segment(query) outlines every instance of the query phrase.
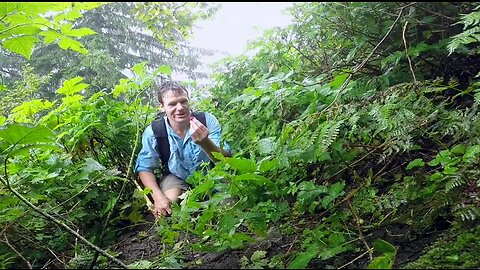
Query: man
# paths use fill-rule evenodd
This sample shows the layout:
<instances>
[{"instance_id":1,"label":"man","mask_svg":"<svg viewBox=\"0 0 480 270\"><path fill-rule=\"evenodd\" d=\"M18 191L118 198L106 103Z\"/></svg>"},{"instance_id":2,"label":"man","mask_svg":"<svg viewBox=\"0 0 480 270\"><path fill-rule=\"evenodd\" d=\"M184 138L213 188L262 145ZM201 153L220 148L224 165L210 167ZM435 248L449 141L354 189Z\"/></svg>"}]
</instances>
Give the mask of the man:
<instances>
[{"instance_id":1,"label":"man","mask_svg":"<svg viewBox=\"0 0 480 270\"><path fill-rule=\"evenodd\" d=\"M144 186L151 188L154 202L153 215L157 218L161 216L169 216L172 211L171 206L172 202L178 203L180 195L189 188L185 180L189 176L204 162L216 161L211 152L218 152L227 157L231 155L229 146L225 143L225 149L220 147L221 129L219 122L211 113L205 112L206 126L193 116L190 107L188 92L186 88L175 82L171 81L161 84L158 94L159 105L165 112L164 121L170 149L170 155L168 159L168 174L158 183L153 171L160 166L160 157L157 148L157 142L151 125L147 126L142 135L142 148L138 155L135 170Z\"/></svg>"}]
</instances>

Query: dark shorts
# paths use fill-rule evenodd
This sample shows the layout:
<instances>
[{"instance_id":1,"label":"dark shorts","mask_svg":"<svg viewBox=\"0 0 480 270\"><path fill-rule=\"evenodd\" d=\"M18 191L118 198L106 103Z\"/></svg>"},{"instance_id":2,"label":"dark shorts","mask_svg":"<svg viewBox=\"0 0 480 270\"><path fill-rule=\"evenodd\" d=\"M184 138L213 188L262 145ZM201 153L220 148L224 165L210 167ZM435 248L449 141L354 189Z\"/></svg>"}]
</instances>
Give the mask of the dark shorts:
<instances>
[{"instance_id":1,"label":"dark shorts","mask_svg":"<svg viewBox=\"0 0 480 270\"><path fill-rule=\"evenodd\" d=\"M162 179L161 178L159 185L160 189L164 192L170 189L177 188L185 191L189 189L189 185L183 180L172 174L169 174Z\"/></svg>"}]
</instances>

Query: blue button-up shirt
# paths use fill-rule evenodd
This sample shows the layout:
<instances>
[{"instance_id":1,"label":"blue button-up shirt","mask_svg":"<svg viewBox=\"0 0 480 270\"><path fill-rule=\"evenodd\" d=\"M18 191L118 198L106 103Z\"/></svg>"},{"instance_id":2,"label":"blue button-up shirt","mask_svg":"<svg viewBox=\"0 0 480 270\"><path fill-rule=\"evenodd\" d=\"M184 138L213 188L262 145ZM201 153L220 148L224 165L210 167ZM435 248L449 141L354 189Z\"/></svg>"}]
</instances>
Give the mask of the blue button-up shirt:
<instances>
[{"instance_id":1,"label":"blue button-up shirt","mask_svg":"<svg viewBox=\"0 0 480 270\"><path fill-rule=\"evenodd\" d=\"M194 143L190 135L189 129L183 139L174 132L167 120L167 116L165 116L166 129L170 148L170 155L168 163L169 170L171 173L184 180L194 172L204 162L210 161L207 155L198 144ZM136 173L144 171L148 171L153 173L155 169L159 167L161 161L158 153L156 149L156 141L151 124L144 131L142 137L142 148L138 155L135 168ZM218 146L221 138L221 127L215 116L211 113L205 112L206 120L206 125L209 131L208 137ZM229 145L224 142L223 149L227 151L231 151Z\"/></svg>"}]
</instances>

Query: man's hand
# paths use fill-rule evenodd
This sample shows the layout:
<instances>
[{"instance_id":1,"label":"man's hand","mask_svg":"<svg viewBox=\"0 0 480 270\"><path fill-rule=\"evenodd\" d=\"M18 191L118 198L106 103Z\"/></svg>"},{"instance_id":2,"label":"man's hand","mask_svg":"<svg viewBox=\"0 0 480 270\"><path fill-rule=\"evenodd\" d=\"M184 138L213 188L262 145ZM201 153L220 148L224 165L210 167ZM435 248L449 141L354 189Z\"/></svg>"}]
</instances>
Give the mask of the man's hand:
<instances>
[{"instance_id":1,"label":"man's hand","mask_svg":"<svg viewBox=\"0 0 480 270\"><path fill-rule=\"evenodd\" d=\"M156 219L162 216L170 216L172 211L171 206L171 201L166 197L162 197L164 198L158 198L155 200L154 207L152 210L152 212Z\"/></svg>"},{"instance_id":2,"label":"man's hand","mask_svg":"<svg viewBox=\"0 0 480 270\"><path fill-rule=\"evenodd\" d=\"M208 138L209 130L198 120L194 117L190 117L190 134L193 141L198 144L202 142L207 138Z\"/></svg>"}]
</instances>

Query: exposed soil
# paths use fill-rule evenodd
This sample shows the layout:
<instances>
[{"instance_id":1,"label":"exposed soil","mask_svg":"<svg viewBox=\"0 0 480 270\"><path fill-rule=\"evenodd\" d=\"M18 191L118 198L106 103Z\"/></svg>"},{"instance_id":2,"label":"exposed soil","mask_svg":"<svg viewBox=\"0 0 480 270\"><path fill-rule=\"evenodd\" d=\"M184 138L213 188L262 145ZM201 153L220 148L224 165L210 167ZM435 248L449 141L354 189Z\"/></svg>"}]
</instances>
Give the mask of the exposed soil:
<instances>
[{"instance_id":1,"label":"exposed soil","mask_svg":"<svg viewBox=\"0 0 480 270\"><path fill-rule=\"evenodd\" d=\"M278 232L270 234L266 239L258 239L258 241L241 250L232 250L219 253L211 253L190 251L189 254L183 254L183 258L182 265L194 269L238 269L242 268L241 259L244 255L249 259L255 250L262 250L267 252L267 257L270 258L278 254L284 254L293 252L299 245L295 240L281 235ZM447 227L437 226L435 231L427 232L422 235L413 235L414 229L402 224L394 224L386 227L377 229L365 236L366 242L371 244L376 239L382 239L389 242L397 248L397 252L393 268L400 268L407 263L417 259L422 254L425 252L425 248L433 243ZM120 254L118 258L127 264L142 260L154 261L160 255L163 253L165 248L170 248L162 243L154 228L154 224L150 217L150 222L136 226L133 230L125 231L113 249ZM360 254L348 253L336 257L330 260L324 261L315 259L310 262L309 267L313 269L324 268L334 265L346 265L345 268L350 269L354 268L359 269L366 269L369 262L368 255L357 260L353 260ZM190 238L192 242L195 240Z\"/></svg>"}]
</instances>

